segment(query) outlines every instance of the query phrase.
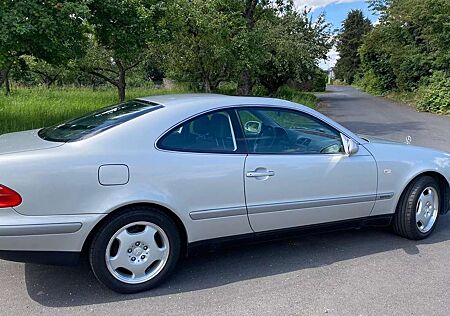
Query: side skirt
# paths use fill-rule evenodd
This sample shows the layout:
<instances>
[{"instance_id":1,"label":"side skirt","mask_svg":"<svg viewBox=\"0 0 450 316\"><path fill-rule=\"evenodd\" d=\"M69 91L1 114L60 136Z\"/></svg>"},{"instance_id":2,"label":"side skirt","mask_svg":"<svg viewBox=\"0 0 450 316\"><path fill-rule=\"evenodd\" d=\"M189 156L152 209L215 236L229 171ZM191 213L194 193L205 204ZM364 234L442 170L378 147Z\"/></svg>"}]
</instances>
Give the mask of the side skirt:
<instances>
[{"instance_id":1,"label":"side skirt","mask_svg":"<svg viewBox=\"0 0 450 316\"><path fill-rule=\"evenodd\" d=\"M188 245L188 254L197 252L205 249L213 250L222 247L233 247L237 242L242 243L242 242L250 244L276 240L282 240L300 236L345 230L354 229L358 229L364 227L385 227L390 225L394 214L387 214L385 215L380 215L347 220L303 226L269 231L252 233L234 236L224 237L190 243Z\"/></svg>"}]
</instances>

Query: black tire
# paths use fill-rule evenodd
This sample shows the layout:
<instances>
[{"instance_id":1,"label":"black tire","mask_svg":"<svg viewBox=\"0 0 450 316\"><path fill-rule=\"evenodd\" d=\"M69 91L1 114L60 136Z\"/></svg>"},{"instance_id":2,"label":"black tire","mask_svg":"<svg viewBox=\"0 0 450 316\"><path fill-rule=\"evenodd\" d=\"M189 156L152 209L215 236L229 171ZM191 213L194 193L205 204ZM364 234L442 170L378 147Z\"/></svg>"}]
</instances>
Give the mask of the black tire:
<instances>
[{"instance_id":1,"label":"black tire","mask_svg":"<svg viewBox=\"0 0 450 316\"><path fill-rule=\"evenodd\" d=\"M181 244L180 234L176 225L171 218L161 211L157 209L148 207L137 206L131 207L117 215L111 217L101 225L93 238L89 252L89 259L92 271L99 281L112 290L119 293L128 294L140 292L152 289L164 281L171 273L174 269L180 256ZM107 247L110 240L116 232L128 224L144 221L155 224L161 228L167 236L169 241L169 255L166 264L158 274L151 279L145 282L137 284L131 284L123 282L114 277L108 269L105 257Z\"/></svg>"},{"instance_id":2,"label":"black tire","mask_svg":"<svg viewBox=\"0 0 450 316\"><path fill-rule=\"evenodd\" d=\"M426 233L420 231L416 222L416 209L419 198L421 194L427 187L434 187L439 197L439 201L441 201L440 190L439 186L436 180L429 176L421 176L415 180L406 188L401 197L396 210L393 221L393 228L396 234L412 240L420 240L428 237L434 230L439 219L441 209L438 210L437 217L432 228ZM439 203L439 207L441 208L443 204Z\"/></svg>"}]
</instances>

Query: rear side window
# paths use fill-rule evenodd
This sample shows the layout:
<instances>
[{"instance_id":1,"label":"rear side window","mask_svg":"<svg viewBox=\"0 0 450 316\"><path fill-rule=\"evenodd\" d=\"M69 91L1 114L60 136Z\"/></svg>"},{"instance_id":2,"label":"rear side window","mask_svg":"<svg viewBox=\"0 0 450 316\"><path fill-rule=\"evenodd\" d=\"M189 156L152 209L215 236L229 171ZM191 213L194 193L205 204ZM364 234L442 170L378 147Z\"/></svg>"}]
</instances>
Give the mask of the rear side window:
<instances>
[{"instance_id":1,"label":"rear side window","mask_svg":"<svg viewBox=\"0 0 450 316\"><path fill-rule=\"evenodd\" d=\"M71 142L87 138L106 130L128 121L147 113L163 107L161 105L150 102L138 100L133 100L127 102L101 109L78 118L70 120L54 126L41 129L38 134L42 139L57 142Z\"/></svg>"},{"instance_id":2,"label":"rear side window","mask_svg":"<svg viewBox=\"0 0 450 316\"><path fill-rule=\"evenodd\" d=\"M230 115L224 111L220 111L199 116L180 125L171 130L158 141L157 146L162 149L178 151L197 152L212 152L223 153L234 152L237 150L237 146Z\"/></svg>"}]
</instances>

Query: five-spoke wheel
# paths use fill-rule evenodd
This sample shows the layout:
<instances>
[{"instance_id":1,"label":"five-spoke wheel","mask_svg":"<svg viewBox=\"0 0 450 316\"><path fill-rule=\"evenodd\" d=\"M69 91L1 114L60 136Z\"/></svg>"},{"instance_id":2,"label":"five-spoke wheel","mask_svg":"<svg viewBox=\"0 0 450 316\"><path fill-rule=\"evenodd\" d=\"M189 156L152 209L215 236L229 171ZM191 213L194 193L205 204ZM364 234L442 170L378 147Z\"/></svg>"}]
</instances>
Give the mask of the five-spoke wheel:
<instances>
[{"instance_id":1,"label":"five-spoke wheel","mask_svg":"<svg viewBox=\"0 0 450 316\"><path fill-rule=\"evenodd\" d=\"M426 187L423 191L419 197L417 204L416 213L416 223L418 228L421 233L426 233L432 229L436 220L438 215L439 205L439 197L438 193L434 187Z\"/></svg>"},{"instance_id":2,"label":"five-spoke wheel","mask_svg":"<svg viewBox=\"0 0 450 316\"><path fill-rule=\"evenodd\" d=\"M133 207L111 218L100 227L93 239L90 251L90 261L93 272L100 281L115 291L123 293L132 293L150 289L162 281L171 271L175 267L180 251L180 236L176 226L172 219L160 210L144 207Z\"/></svg>"},{"instance_id":3,"label":"five-spoke wheel","mask_svg":"<svg viewBox=\"0 0 450 316\"><path fill-rule=\"evenodd\" d=\"M125 226L112 236L108 244L105 255L107 266L112 275L120 281L131 284L136 284L148 281L160 272L164 267L169 256L169 251L170 247L168 238L163 229L153 223L147 222L135 222Z\"/></svg>"},{"instance_id":4,"label":"five-spoke wheel","mask_svg":"<svg viewBox=\"0 0 450 316\"><path fill-rule=\"evenodd\" d=\"M402 195L398 204L394 219L393 227L396 233L404 237L417 240L428 237L434 229L439 218L440 208L440 192L438 183L433 177L427 176L421 176L410 184Z\"/></svg>"}]
</instances>

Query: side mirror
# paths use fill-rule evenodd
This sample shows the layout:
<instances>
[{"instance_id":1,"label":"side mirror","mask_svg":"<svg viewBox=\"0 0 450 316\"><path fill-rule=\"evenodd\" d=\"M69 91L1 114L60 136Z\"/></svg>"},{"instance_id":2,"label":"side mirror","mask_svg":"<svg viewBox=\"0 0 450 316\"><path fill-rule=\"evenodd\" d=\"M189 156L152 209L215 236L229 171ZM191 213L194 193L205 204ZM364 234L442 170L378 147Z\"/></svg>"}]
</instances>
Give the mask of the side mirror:
<instances>
[{"instance_id":1,"label":"side mirror","mask_svg":"<svg viewBox=\"0 0 450 316\"><path fill-rule=\"evenodd\" d=\"M353 139L349 138L342 134L341 133L341 137L343 144L345 153L350 156L351 155L356 154L359 150L359 144L355 141Z\"/></svg>"},{"instance_id":2,"label":"side mirror","mask_svg":"<svg viewBox=\"0 0 450 316\"><path fill-rule=\"evenodd\" d=\"M249 133L255 134L259 134L261 131L262 127L262 123L257 121L249 121L244 124L244 130Z\"/></svg>"}]
</instances>

